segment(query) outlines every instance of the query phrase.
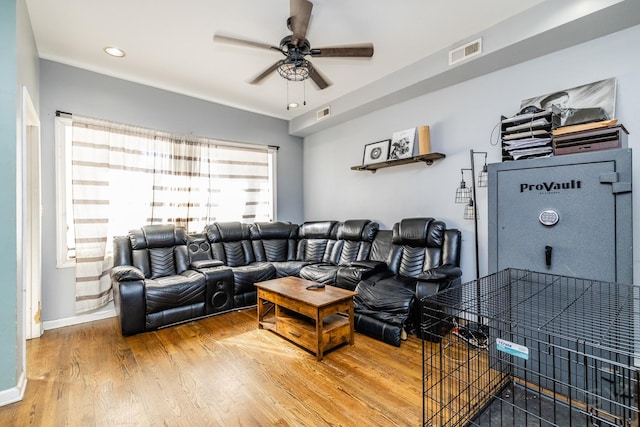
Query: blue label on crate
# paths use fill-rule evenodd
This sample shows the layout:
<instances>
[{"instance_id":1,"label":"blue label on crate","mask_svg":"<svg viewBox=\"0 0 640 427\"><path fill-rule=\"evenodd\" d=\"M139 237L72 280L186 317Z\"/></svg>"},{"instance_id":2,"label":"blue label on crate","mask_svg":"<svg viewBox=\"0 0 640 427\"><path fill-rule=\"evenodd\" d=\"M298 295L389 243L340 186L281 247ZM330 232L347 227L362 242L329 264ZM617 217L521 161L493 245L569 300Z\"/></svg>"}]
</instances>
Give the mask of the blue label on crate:
<instances>
[{"instance_id":1,"label":"blue label on crate","mask_svg":"<svg viewBox=\"0 0 640 427\"><path fill-rule=\"evenodd\" d=\"M527 360L529 359L529 350L527 347L511 342L502 339L496 338L496 347L498 351L501 351L520 358Z\"/></svg>"}]
</instances>

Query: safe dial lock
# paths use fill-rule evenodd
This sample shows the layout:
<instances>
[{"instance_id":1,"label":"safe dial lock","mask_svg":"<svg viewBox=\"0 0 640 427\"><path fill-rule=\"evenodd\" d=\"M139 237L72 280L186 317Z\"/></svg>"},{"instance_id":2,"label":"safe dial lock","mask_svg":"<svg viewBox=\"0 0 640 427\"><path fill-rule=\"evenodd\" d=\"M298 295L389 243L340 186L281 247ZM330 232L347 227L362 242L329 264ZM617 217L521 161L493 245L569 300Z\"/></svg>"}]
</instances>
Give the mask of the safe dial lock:
<instances>
[{"instance_id":1,"label":"safe dial lock","mask_svg":"<svg viewBox=\"0 0 640 427\"><path fill-rule=\"evenodd\" d=\"M548 226L552 226L558 223L559 219L559 215L558 214L555 210L549 209L550 210L545 210L540 213L539 216L539 220L543 225Z\"/></svg>"}]
</instances>

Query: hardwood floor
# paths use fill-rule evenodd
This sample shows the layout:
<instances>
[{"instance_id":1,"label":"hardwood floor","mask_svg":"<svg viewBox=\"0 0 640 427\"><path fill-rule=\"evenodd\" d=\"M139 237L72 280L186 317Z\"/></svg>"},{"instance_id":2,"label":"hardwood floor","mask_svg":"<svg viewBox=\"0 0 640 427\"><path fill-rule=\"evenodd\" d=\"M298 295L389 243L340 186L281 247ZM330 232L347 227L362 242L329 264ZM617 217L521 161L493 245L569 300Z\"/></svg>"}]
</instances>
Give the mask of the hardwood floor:
<instances>
[{"instance_id":1,"label":"hardwood floor","mask_svg":"<svg viewBox=\"0 0 640 427\"><path fill-rule=\"evenodd\" d=\"M28 383L23 401L0 408L0 426L338 426L419 426L422 421L422 342L413 335L398 348L356 333L354 346L344 345L325 354L324 360L317 362L314 355L269 331L258 329L255 308L224 314L178 326L125 338L120 335L116 318L48 331L40 338L27 342Z\"/></svg>"}]
</instances>

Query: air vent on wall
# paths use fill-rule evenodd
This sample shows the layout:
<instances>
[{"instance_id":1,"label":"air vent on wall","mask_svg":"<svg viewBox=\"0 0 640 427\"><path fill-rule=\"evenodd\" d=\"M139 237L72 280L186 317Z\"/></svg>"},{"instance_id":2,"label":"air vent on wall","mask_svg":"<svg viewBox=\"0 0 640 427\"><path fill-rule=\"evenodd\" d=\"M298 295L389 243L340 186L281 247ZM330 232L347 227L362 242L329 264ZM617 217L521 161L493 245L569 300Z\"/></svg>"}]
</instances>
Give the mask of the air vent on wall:
<instances>
[{"instance_id":1,"label":"air vent on wall","mask_svg":"<svg viewBox=\"0 0 640 427\"><path fill-rule=\"evenodd\" d=\"M329 116L330 116L330 106L328 106L318 111L317 112L317 120L321 120Z\"/></svg>"},{"instance_id":2,"label":"air vent on wall","mask_svg":"<svg viewBox=\"0 0 640 427\"><path fill-rule=\"evenodd\" d=\"M449 54L449 66L459 62L480 54L482 49L482 39L480 38L457 48L450 51Z\"/></svg>"}]
</instances>

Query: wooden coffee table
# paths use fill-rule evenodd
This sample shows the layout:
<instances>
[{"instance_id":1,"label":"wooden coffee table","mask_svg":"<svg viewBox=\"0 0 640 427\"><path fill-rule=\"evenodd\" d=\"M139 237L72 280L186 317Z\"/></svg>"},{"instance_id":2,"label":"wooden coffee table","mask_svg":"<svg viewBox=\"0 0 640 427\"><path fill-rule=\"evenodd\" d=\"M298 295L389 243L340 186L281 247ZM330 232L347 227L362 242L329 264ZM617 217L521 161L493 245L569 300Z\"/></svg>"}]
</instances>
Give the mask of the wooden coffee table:
<instances>
[{"instance_id":1,"label":"wooden coffee table","mask_svg":"<svg viewBox=\"0 0 640 427\"><path fill-rule=\"evenodd\" d=\"M307 287L318 283L292 276L256 283L257 291L257 300L258 324L260 329L268 329L316 354L317 360L322 360L324 352L346 342L353 346L354 340L354 312L353 297L357 293L336 287L328 286L318 289L307 289Z\"/></svg>"}]
</instances>

